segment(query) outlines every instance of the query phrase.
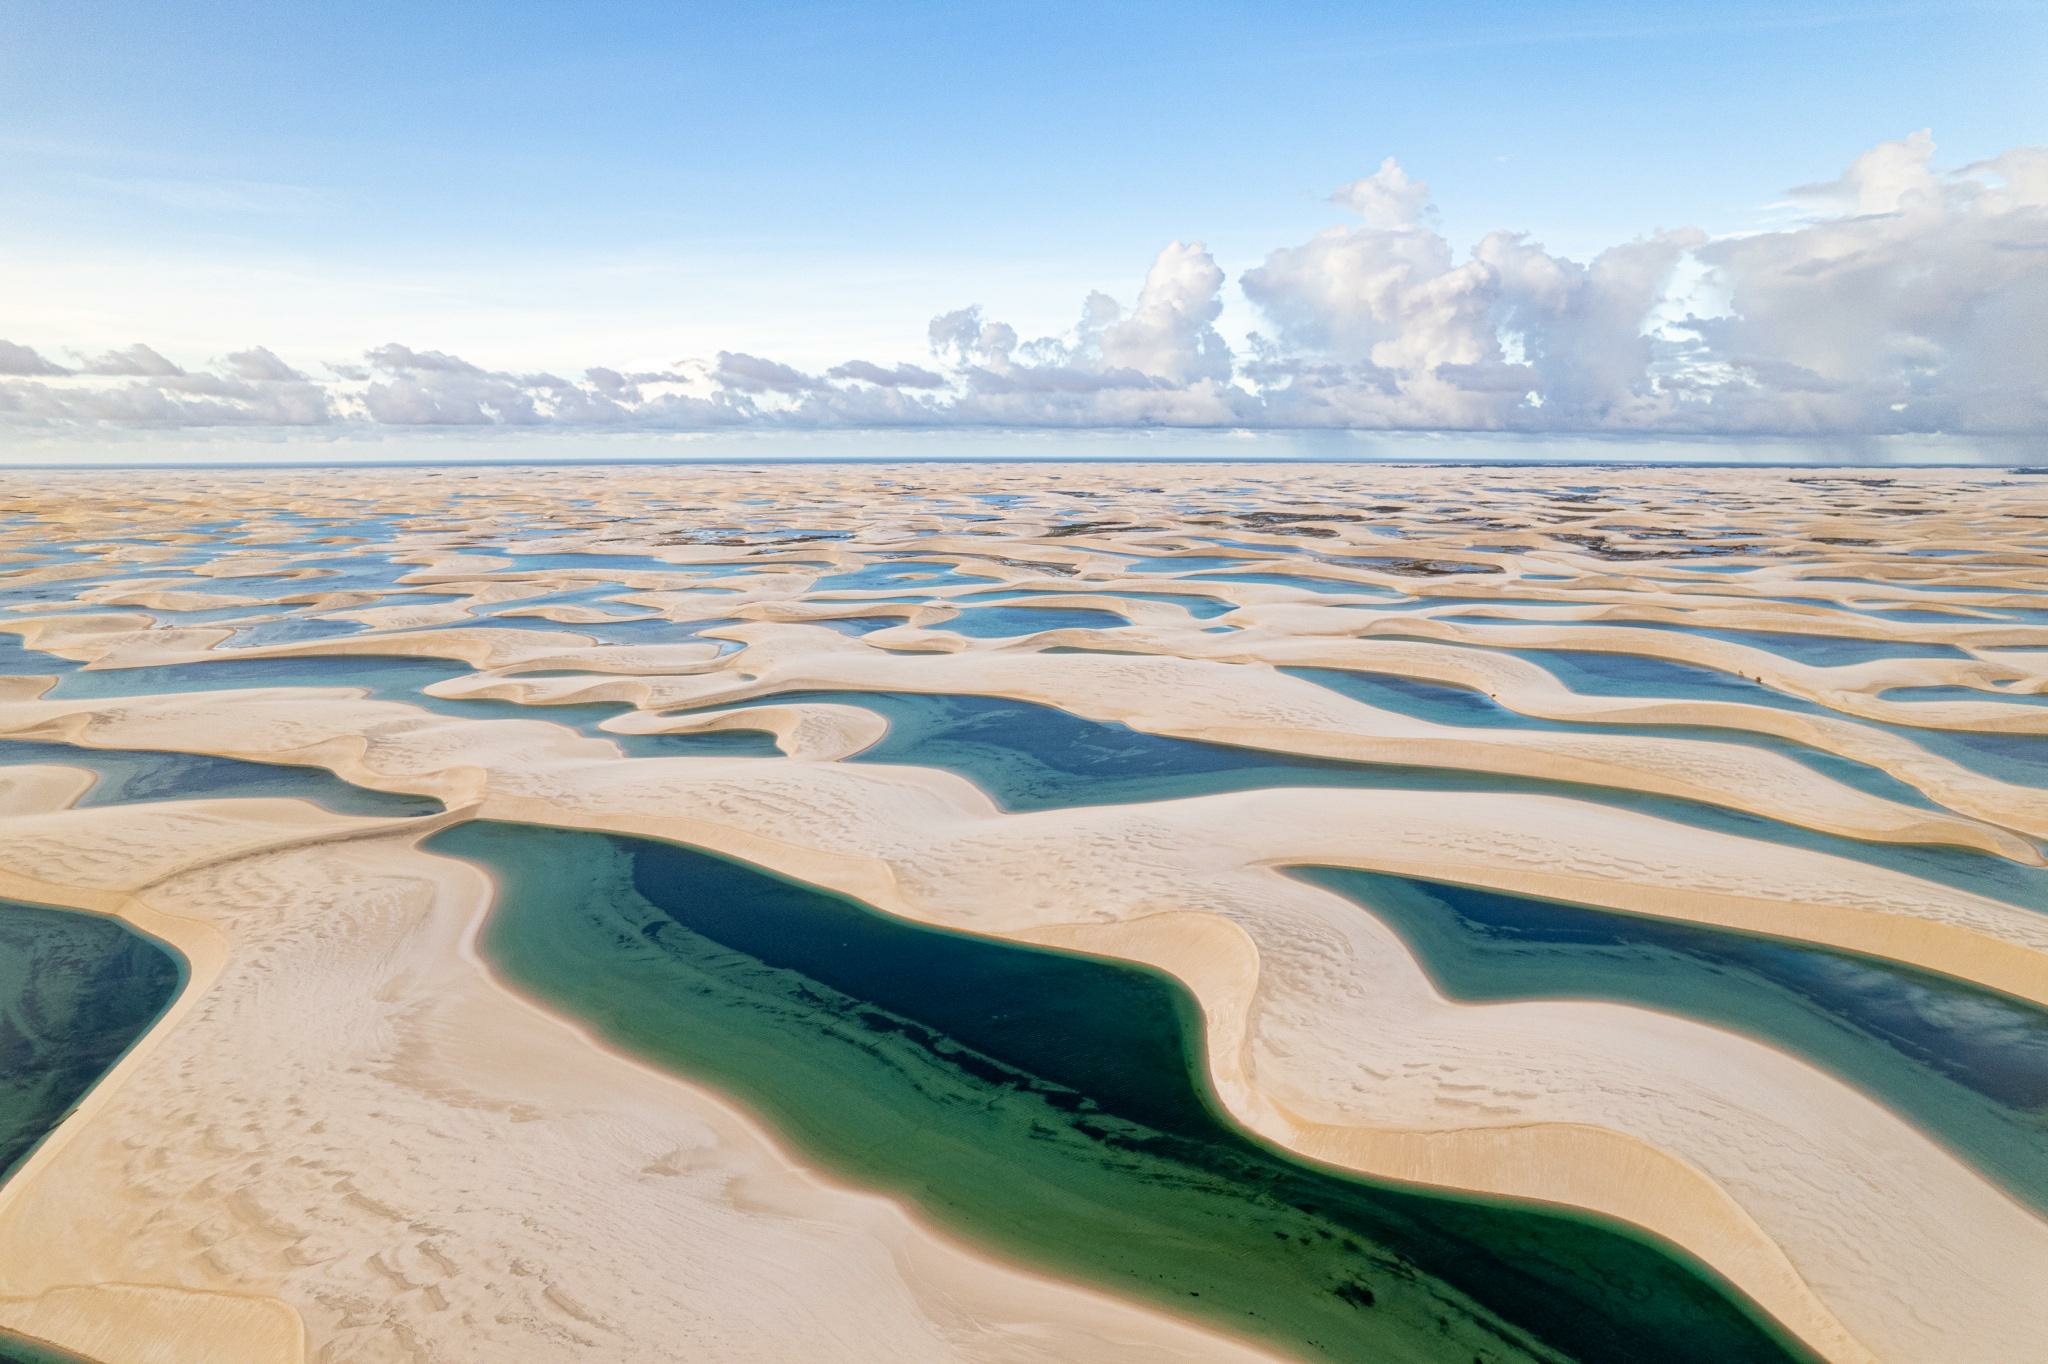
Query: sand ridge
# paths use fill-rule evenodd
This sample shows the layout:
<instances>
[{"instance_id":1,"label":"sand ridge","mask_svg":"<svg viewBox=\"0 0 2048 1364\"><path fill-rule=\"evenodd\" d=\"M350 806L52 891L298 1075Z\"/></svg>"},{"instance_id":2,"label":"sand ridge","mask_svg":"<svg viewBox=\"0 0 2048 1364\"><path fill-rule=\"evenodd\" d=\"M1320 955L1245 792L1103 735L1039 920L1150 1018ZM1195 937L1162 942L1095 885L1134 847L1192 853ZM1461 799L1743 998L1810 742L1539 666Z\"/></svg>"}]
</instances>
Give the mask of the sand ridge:
<instances>
[{"instance_id":1,"label":"sand ridge","mask_svg":"<svg viewBox=\"0 0 2048 1364\"><path fill-rule=\"evenodd\" d=\"M331 816L301 802L198 801L24 816L0 822L0 894L115 914L177 945L193 963L193 982L163 1022L0 1195L0 1323L106 1360L524 1359L559 1353L666 1360L677 1341L720 1358L776 1360L795 1348L845 1358L1029 1358L1047 1351L1136 1360L1263 1356L1245 1345L987 1259L927 1232L886 1201L820 1182L716 1096L620 1057L491 982L472 946L490 888L477 869L415 849L424 829ZM89 1233L78 1222L79 1188L98 1189ZM271 982L286 970L302 988L284 993ZM241 1080L224 1088L212 1080L228 1066Z\"/></svg>"},{"instance_id":2,"label":"sand ridge","mask_svg":"<svg viewBox=\"0 0 2048 1364\"><path fill-rule=\"evenodd\" d=\"M1952 1155L1841 1081L1759 1043L1673 1016L1580 1001L1471 1006L1445 1001L1377 918L1273 870L1304 863L1375 868L1842 946L2048 1001L2038 915L1878 867L1554 797L1297 789L1005 816L962 778L924 769L845 766L880 735L871 712L812 703L720 708L800 690L955 692L1017 698L1160 734L1310 755L1504 774L1682 797L1866 841L1959 846L2035 867L2048 816L2041 792L1919 747L1913 729L2038 735L2048 635L2031 617L2046 565L2032 485L1979 474L1813 479L1778 471L1344 471L1304 492L1299 473L1256 468L1047 470L752 471L743 486L810 542L750 541L730 490L670 471L507 475L490 525L448 512L438 478L343 480L387 522L351 536L331 490L290 474L228 477L250 551L205 573L219 591L264 574L290 582L288 620L334 618L356 633L237 647L237 620L178 626L179 611L244 608L166 588L79 590L127 613L71 614L43 599L0 619L32 652L109 671L220 658L343 659L430 657L478 670L429 692L526 703L535 720L468 720L305 689L0 702L0 730L91 746L165 748L319 765L366 786L435 794L462 813L667 836L760 862L916 919L1149 962L1190 983L1210 1020L1209 1066L1241 1122L1305 1154L1396 1177L1591 1207L1660 1231L1716 1266L1829 1358L2016 1358L2044 1328L2024 1305L2048 1258L2048 1229ZM1566 722L1693 726L1699 740L1443 725L1351 700L1273 670L1280 665L1346 668L1474 686L1519 713ZM1747 679L1817 708L1577 693L1531 662L1551 648L1665 659ZM772 732L790 759L638 758L547 720L547 705L594 700L632 706L598 732L645 735L739 726ZM297 875L354 882L409 863L392 838L321 826L303 845L224 844L222 868L279 860ZM1831 667L1642 622L1803 632L1907 653ZM330 590L264 541L293 538L412 565L391 584ZM1907 805L1715 733L1766 735L1868 764L1930 798ZM21 846L49 863L48 896L109 894L104 873L53 852L41 828L98 812L25 814ZM137 490L66 476L64 519L84 538L119 528ZM1131 624L1107 632L1046 617L1007 637L957 633L981 609L1114 610ZM622 607L678 625L718 621L690 643L608 637ZM1902 530L1933 558L1840 545L1874 520ZM62 564L16 576L52 593L88 576ZM329 536L267 519L266 504L334 520ZM853 637L815 622L867 615L903 623ZM1899 687L1958 689L1983 699L1887 700ZM1130 593L1192 594L1225 607L1212 615ZM611 583L606 605L560 600ZM1698 568L1754 558L1739 574ZM152 495L191 496L166 477Z\"/></svg>"}]
</instances>

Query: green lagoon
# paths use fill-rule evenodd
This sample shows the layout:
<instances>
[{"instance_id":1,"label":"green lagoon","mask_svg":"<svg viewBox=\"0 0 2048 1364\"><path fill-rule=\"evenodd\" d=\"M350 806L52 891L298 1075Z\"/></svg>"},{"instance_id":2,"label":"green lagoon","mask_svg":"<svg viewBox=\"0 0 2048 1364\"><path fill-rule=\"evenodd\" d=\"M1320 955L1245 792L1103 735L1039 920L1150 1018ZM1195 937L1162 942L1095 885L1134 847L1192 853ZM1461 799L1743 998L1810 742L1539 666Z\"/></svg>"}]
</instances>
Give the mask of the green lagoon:
<instances>
[{"instance_id":1,"label":"green lagoon","mask_svg":"<svg viewBox=\"0 0 2048 1364\"><path fill-rule=\"evenodd\" d=\"M186 979L183 958L166 945L102 916L0 899L0 1180L12 1174L170 1005Z\"/></svg>"},{"instance_id":2,"label":"green lagoon","mask_svg":"<svg viewBox=\"0 0 2048 1364\"><path fill-rule=\"evenodd\" d=\"M0 1332L0 1364L92 1364L85 1357L61 1350L46 1343L8 1332Z\"/></svg>"},{"instance_id":3,"label":"green lagoon","mask_svg":"<svg viewBox=\"0 0 2048 1364\"><path fill-rule=\"evenodd\" d=\"M488 866L501 890L481 946L509 982L593 1026L613 1044L736 1096L809 1157L853 1182L899 1196L942 1227L1048 1271L1159 1302L1306 1357L1346 1360L1776 1360L1808 1357L1684 1253L1592 1218L1357 1179L1274 1152L1222 1118L1198 1060L1199 1012L1178 984L1145 969L911 924L760 869L676 845L590 833L476 822L436 834L429 847Z\"/></svg>"}]
</instances>

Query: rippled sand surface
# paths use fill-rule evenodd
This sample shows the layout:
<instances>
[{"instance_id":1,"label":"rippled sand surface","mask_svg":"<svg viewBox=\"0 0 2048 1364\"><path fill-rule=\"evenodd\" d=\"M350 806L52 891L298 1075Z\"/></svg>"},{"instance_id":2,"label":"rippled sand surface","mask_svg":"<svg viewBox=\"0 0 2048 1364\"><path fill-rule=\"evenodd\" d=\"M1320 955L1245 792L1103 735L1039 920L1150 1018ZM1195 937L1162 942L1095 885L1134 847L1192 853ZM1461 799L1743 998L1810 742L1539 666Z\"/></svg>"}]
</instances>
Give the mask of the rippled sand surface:
<instances>
[{"instance_id":1,"label":"rippled sand surface","mask_svg":"<svg viewBox=\"0 0 2048 1364\"><path fill-rule=\"evenodd\" d=\"M190 977L168 1010L0 1186L0 1328L97 1360L1212 1359L1346 1351L1158 1291L874 1177L745 1080L690 1065L492 964L490 864L448 855L434 836L477 820L682 843L931 928L1165 972L1189 992L1195 1072L1219 1121L1295 1166L1434 1197L1447 1227L1481 1204L1628 1229L1758 1322L1757 1347L1842 1360L2014 1361L2048 1337L2048 880L2048 476L2001 472L1339 467L1334 466L779 466L29 474L0 477L0 898L120 918L183 953ZM1420 1256L1401 1270L1442 1304L1440 1321L1385 1290L1345 1298L1402 1358L1582 1355L1476 1260Z\"/></svg>"}]
</instances>

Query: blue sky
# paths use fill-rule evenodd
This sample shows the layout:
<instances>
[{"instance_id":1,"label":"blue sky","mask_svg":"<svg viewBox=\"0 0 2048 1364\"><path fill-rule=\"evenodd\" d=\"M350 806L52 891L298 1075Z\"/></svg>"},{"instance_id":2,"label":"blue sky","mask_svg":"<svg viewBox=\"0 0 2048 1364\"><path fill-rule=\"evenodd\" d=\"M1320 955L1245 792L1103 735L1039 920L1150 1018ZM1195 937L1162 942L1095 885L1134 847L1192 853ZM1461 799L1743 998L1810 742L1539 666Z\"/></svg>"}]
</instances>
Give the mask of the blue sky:
<instances>
[{"instance_id":1,"label":"blue sky","mask_svg":"<svg viewBox=\"0 0 2048 1364\"><path fill-rule=\"evenodd\" d=\"M1718 237L1786 225L1788 188L1834 179L1871 147L1930 128L1944 172L2048 141L2048 27L2040 5L1020 5L10 4L0 44L0 335L74 371L93 353L142 341L187 370L260 345L301 371L394 341L493 369L645 368L726 351L773 356L809 372L853 357L928 364L930 319L973 303L1028 337L1064 333L1095 289L1129 306L1162 247L1199 240L1222 273L1216 325L1235 356L1272 321L1236 282L1272 254L1349 220L1327 197L1392 158L1429 188L1429 226L1461 261L1489 231L1526 232L1556 257L1583 264L1607 247L1682 227Z\"/></svg>"}]
</instances>

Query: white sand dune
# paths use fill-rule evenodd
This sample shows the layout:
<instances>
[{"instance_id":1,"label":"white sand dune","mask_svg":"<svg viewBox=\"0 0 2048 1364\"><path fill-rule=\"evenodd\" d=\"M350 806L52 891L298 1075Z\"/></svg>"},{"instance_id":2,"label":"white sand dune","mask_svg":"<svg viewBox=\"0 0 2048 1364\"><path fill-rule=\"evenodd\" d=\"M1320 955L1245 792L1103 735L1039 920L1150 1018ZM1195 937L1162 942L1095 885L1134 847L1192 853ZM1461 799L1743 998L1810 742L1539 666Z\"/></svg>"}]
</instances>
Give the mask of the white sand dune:
<instances>
[{"instance_id":1,"label":"white sand dune","mask_svg":"<svg viewBox=\"0 0 2048 1364\"><path fill-rule=\"evenodd\" d=\"M368 630L232 654L247 657L439 658L476 670L432 692L528 704L533 720L463 719L345 691L280 688L65 700L30 682L0 689L0 735L319 766L366 787L439 796L454 814L675 838L833 888L914 920L1149 963L1180 977L1202 1002L1218 1091L1244 1125L1305 1155L1389 1177L1594 1209L1658 1232L1710 1263L1828 1359L1987 1362L2028 1358L2048 1334L2048 1224L1908 1122L1838 1078L1758 1041L1668 1014L1581 999L1472 1005L1447 1000L1378 917L1277 870L1316 863L1452 881L1863 952L2048 1005L2048 917L1861 861L1704 830L1564 796L1299 788L1011 815L952 773L841 762L879 739L882 721L854 705L728 705L806 689L1008 696L1175 738L1679 797L1870 843L1948 845L2039 868L2048 796L1916 744L1914 730L2043 735L2048 628L1997 612L2048 607L2048 501L2024 483L1927 471L1815 482L1781 471L1292 470L1044 468L759 470L725 483L678 471L504 472L495 510L543 518L513 533L448 512L446 475L351 474L341 484L440 546L399 544L406 582L291 605ZM1250 1349L1154 1312L1028 1274L932 1234L891 1204L811 1177L717 1097L624 1060L493 984L468 946L488 891L471 871L415 848L424 826L338 817L294 801L203 801L70 811L83 779L50 766L3 770L0 894L122 915L188 953L193 987L0 1194L0 1321L103 1359L668 1358L902 1357L1215 1358ZM235 575L295 571L265 510L333 511L330 485L273 472L223 476L204 506L248 509L241 551L200 601L176 586L78 589L125 613L67 616L45 598L0 620L35 652L104 670L217 658L224 626L174 627L176 609L231 605ZM1739 675L1817 708L1575 692L1508 648L1632 653ZM1698 738L1438 724L1352 700L1276 668L1344 668L1470 687L1529 717L1595 726L1682 725ZM74 543L113 533L142 495L201 504L175 476L65 477L11 493ZM620 736L766 729L785 759L638 758L549 720L548 705L595 700L633 707L604 727ZM995 587L1031 593L996 605L1113 609L1132 625L977 639L947 629ZM671 621L738 620L680 644L600 644L611 611L544 599L604 582ZM1643 621L1954 649L1834 667ZM1930 802L1881 797L1739 738L1765 735L1868 764ZM688 537L759 517L740 497L774 498L774 525L847 537L753 553ZM1161 553L1357 589L1358 601L1293 585L1134 571ZM992 581L942 580L928 603L872 601L920 589L875 573L872 589L813 589L833 571L945 572L950 565ZM669 570L517 566L577 548L661 559ZM1202 593L1231 604L1230 629L1125 592ZM856 639L814 622L877 614L905 623ZM1887 700L1897 687L1962 687L1983 699ZM87 576L59 564L0 582L38 588ZM549 629L475 622L483 606ZM1388 611L1388 590L1443 602ZM465 535L505 557L452 553Z\"/></svg>"}]
</instances>

